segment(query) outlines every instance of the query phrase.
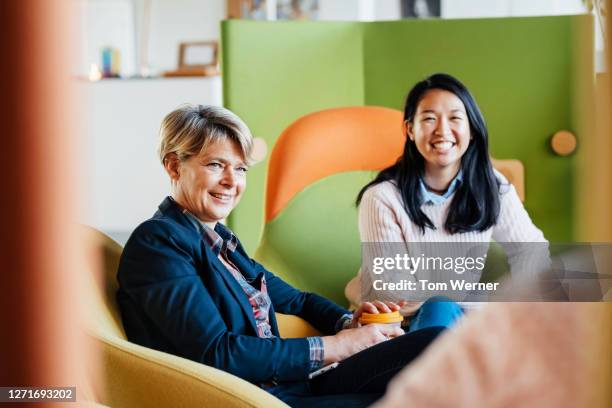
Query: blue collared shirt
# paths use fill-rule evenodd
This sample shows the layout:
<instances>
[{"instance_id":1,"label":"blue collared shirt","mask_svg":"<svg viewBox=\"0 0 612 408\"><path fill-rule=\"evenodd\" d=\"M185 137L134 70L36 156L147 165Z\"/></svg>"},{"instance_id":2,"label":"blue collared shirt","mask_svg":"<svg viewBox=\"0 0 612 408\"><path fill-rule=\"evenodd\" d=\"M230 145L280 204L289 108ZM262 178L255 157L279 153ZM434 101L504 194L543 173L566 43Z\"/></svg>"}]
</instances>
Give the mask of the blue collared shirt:
<instances>
[{"instance_id":1,"label":"blue collared shirt","mask_svg":"<svg viewBox=\"0 0 612 408\"><path fill-rule=\"evenodd\" d=\"M430 191L426 188L425 184L422 178L420 180L420 191L422 199L422 205L434 205L443 203L450 197L451 197L463 181L462 169L457 174L451 182L448 189L444 194L440 195Z\"/></svg>"}]
</instances>

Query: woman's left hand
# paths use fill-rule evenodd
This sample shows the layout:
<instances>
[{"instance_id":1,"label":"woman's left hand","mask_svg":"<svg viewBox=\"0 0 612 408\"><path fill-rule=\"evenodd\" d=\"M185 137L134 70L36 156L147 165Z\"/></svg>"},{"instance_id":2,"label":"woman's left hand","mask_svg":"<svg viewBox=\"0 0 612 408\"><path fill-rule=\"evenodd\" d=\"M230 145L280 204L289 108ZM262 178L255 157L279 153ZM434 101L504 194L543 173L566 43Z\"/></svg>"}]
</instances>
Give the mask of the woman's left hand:
<instances>
[{"instance_id":1,"label":"woman's left hand","mask_svg":"<svg viewBox=\"0 0 612 408\"><path fill-rule=\"evenodd\" d=\"M376 300L371 302L365 302L360 305L354 313L351 323L349 328L355 328L360 327L359 318L364 312L373 314L384 313L388 313L400 310L401 307L408 303L405 301L401 301L397 303L390 301L380 301Z\"/></svg>"}]
</instances>

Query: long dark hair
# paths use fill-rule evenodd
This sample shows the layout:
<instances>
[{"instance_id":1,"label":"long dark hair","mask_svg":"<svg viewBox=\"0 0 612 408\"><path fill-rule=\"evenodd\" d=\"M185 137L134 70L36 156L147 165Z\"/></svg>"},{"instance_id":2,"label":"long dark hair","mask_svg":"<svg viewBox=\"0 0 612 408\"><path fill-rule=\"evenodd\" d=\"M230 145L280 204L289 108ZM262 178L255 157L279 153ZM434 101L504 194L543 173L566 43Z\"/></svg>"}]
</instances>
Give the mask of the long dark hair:
<instances>
[{"instance_id":1,"label":"long dark hair","mask_svg":"<svg viewBox=\"0 0 612 408\"><path fill-rule=\"evenodd\" d=\"M500 183L495 176L488 152L488 133L484 119L475 100L466 87L457 79L447 74L437 73L416 84L407 95L404 111L404 120L412 124L419 102L429 90L438 89L453 92L464 104L469 121L472 139L466 151L462 157L460 166L463 176L463 181L454 194L444 226L445 230L452 234L473 231L485 231L496 223L500 209L499 189ZM385 181L394 181L400 192L404 208L412 221L424 234L426 226L435 230L434 225L421 209L422 199L420 191L420 179L424 176L425 166L424 159L417 149L415 144L407 136L403 153L395 164L381 171L374 180L363 187L357 196L356 205L360 203L364 193L370 187Z\"/></svg>"}]
</instances>

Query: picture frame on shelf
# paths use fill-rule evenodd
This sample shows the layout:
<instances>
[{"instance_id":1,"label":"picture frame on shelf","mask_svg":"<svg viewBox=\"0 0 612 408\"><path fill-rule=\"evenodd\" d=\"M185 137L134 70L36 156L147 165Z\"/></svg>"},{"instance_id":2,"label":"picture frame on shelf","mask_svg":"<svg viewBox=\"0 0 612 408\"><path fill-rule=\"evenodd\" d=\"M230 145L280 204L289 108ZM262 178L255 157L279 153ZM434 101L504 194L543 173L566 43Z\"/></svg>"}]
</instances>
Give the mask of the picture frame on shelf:
<instances>
[{"instance_id":1,"label":"picture frame on shelf","mask_svg":"<svg viewBox=\"0 0 612 408\"><path fill-rule=\"evenodd\" d=\"M179 43L178 69L174 71L166 71L163 75L167 77L184 76L205 76L218 75L218 41L192 41Z\"/></svg>"}]
</instances>

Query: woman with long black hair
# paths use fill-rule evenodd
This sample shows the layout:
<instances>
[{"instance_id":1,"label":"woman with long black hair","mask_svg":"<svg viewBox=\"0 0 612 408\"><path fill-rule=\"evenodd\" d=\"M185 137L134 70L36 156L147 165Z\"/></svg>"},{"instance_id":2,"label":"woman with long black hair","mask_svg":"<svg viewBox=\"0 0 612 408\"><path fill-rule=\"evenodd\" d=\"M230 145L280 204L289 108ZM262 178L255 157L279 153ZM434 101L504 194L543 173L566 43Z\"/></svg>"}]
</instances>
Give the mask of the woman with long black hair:
<instances>
[{"instance_id":1,"label":"woman with long black hair","mask_svg":"<svg viewBox=\"0 0 612 408\"><path fill-rule=\"evenodd\" d=\"M501 243L508 256L512 271L534 269L536 264L540 267L546 263L548 245L543 234L532 222L521 202L515 189L492 165L488 150L488 131L483 117L473 96L459 80L447 74L434 74L414 86L407 96L404 112L403 128L406 138L403 154L395 164L383 170L358 193L360 241L366 245L373 243L406 243L407 252L411 243L449 244L467 245L479 243L485 254L491 239ZM353 303L372 298L397 298L397 294L373 289L369 275L362 266L359 277L350 282L345 293ZM535 252L523 243L542 243ZM413 310L420 306L417 301Z\"/></svg>"}]
</instances>

